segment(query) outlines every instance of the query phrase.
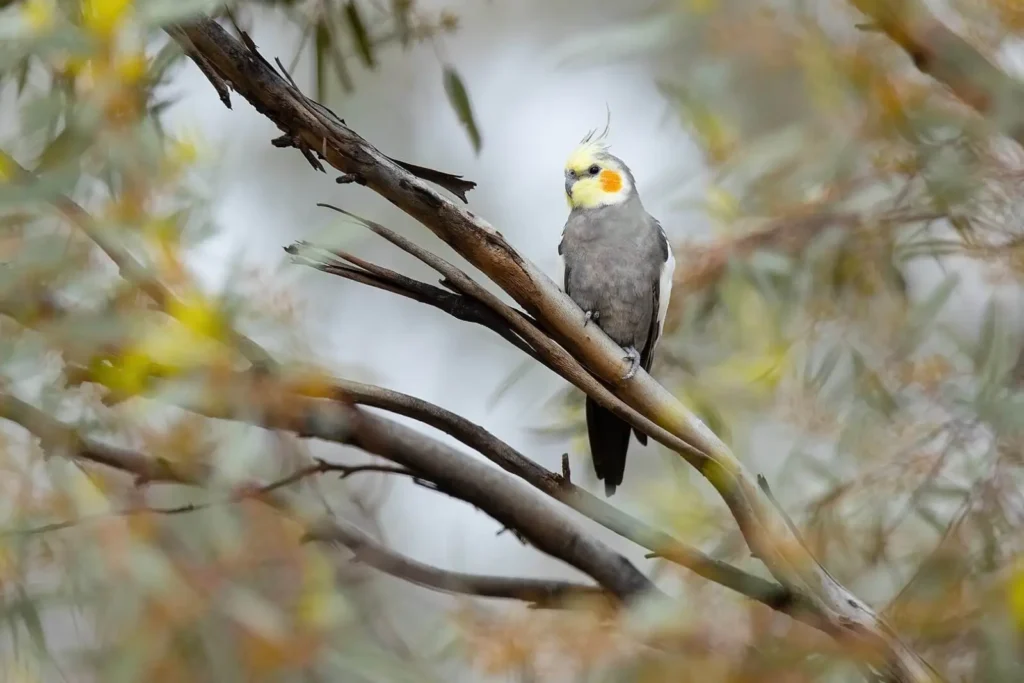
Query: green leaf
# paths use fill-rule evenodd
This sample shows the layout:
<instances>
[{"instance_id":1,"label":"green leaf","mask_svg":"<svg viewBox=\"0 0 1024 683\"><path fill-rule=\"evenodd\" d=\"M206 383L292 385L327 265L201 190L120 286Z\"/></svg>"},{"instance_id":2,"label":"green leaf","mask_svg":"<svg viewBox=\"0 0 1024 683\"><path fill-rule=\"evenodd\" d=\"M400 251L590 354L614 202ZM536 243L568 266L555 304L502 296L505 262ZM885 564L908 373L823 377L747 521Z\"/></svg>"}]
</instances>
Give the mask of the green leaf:
<instances>
[{"instance_id":1,"label":"green leaf","mask_svg":"<svg viewBox=\"0 0 1024 683\"><path fill-rule=\"evenodd\" d=\"M446 65L443 76L445 90L450 103L466 130L475 152L479 153L482 143L480 132L475 121L469 97L462 80L453 67Z\"/></svg>"},{"instance_id":2,"label":"green leaf","mask_svg":"<svg viewBox=\"0 0 1024 683\"><path fill-rule=\"evenodd\" d=\"M365 65L371 69L375 67L375 62L372 50L372 43L365 25L356 3L354 0L350 0L345 6L344 13L355 42L357 50Z\"/></svg>"},{"instance_id":3,"label":"green leaf","mask_svg":"<svg viewBox=\"0 0 1024 683\"><path fill-rule=\"evenodd\" d=\"M326 64L327 52L331 46L331 40L326 18L316 22L314 47L315 57L315 66L316 98L320 100L324 99L326 84Z\"/></svg>"},{"instance_id":4,"label":"green leaf","mask_svg":"<svg viewBox=\"0 0 1024 683\"><path fill-rule=\"evenodd\" d=\"M79 131L71 127L65 127L54 139L50 141L38 157L36 164L36 171L41 172L52 170L78 159L90 146L90 139Z\"/></svg>"}]
</instances>

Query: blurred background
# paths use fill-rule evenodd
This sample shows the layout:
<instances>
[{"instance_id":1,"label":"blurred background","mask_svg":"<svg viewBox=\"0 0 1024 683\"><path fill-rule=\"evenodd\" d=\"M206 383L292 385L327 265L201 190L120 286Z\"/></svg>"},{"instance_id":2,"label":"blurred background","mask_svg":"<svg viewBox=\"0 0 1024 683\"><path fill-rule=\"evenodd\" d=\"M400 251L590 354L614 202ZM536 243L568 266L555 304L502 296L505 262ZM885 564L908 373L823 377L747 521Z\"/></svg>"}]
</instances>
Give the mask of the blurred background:
<instances>
[{"instance_id":1,"label":"blurred background","mask_svg":"<svg viewBox=\"0 0 1024 683\"><path fill-rule=\"evenodd\" d=\"M763 475L823 566L877 610L951 681L1021 681L1024 596L1021 551L1020 278L1020 35L1024 10L1010 0L901 1L605 0L270 0L223 5L207 0L0 0L0 255L0 367L4 392L49 417L32 425L7 408L0 461L0 606L4 680L19 681L429 681L864 681L848 653L808 627L689 573L566 509L565 513L655 579L671 598L629 612L556 611L432 592L351 561L347 552L303 543L289 522L263 508L222 501L240 481L274 481L310 457L352 464L372 462L363 452L172 408L238 360L209 346L209 330L241 330L283 363L405 392L464 416L554 472L567 453L574 483L602 496L589 461L580 393L494 334L409 300L297 264L282 248L298 240L346 252L429 283L437 274L354 221L315 205L324 201L385 225L465 269L493 291L500 291L421 225L364 187L313 170L300 153L268 144L281 132L236 93L227 109L205 76L160 29L200 11L244 27L268 61L278 57L299 86L387 155L473 179L468 205L559 284L557 247L567 214L561 168L576 143L610 116L610 150L630 165L646 208L667 229L678 263L670 320L652 373L720 435L752 471ZM295 486L298 496L323 503L396 552L437 567L463 572L585 580L578 571L524 544L482 512L405 477L362 472L344 479L328 474ZM711 487L674 453L632 442L625 479L610 504L755 574L766 576ZM148 483L68 456L65 428L174 462L203 463L219 473L209 491ZM182 292L187 306L164 317L149 302L149 277ZM894 24L931 40L921 71L892 38ZM139 258L143 276L110 260L110 244ZM470 453L454 439L404 418L395 418ZM953 43L934 27L955 29L967 41Z\"/></svg>"}]
</instances>

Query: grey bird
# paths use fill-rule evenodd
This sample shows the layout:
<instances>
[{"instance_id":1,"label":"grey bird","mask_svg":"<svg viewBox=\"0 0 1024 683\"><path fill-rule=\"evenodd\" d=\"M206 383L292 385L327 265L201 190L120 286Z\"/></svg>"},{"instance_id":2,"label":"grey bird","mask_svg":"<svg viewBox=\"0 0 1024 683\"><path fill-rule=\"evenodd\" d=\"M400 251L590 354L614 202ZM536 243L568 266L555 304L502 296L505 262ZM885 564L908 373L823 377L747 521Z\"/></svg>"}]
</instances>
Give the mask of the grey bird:
<instances>
[{"instance_id":1,"label":"grey bird","mask_svg":"<svg viewBox=\"0 0 1024 683\"><path fill-rule=\"evenodd\" d=\"M640 367L649 372L661 335L670 297L675 261L665 233L658 221L647 213L640 199L632 173L622 160L610 154L603 140L608 128L596 139L593 131L585 137L569 157L565 167L565 188L570 210L558 249L564 265L563 289L584 312L584 325L594 323L623 348L631 364L623 379L631 379ZM588 436L593 463L598 480L604 480L606 496L611 496L622 482L632 427L587 396L585 408ZM635 430L638 441L646 446L648 436Z\"/></svg>"}]
</instances>

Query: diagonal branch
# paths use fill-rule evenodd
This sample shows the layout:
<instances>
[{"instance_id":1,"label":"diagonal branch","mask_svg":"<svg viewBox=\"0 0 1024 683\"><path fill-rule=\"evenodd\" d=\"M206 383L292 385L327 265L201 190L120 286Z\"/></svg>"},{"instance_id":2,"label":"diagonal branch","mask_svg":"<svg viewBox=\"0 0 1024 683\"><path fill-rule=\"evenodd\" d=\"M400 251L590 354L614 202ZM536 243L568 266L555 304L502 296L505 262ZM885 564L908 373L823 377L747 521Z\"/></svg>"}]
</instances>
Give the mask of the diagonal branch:
<instances>
[{"instance_id":1,"label":"diagonal branch","mask_svg":"<svg viewBox=\"0 0 1024 683\"><path fill-rule=\"evenodd\" d=\"M180 400L179 407L213 418L245 422L265 428L292 431L303 437L354 446L407 468L436 485L441 491L475 506L543 552L570 564L591 577L621 600L630 600L657 591L653 583L626 559L583 531L520 481L464 453L401 424L352 406L343 394L339 400L298 396L274 386L274 378L246 373L237 375L234 382L220 380L202 395Z\"/></svg>"},{"instance_id":2,"label":"diagonal branch","mask_svg":"<svg viewBox=\"0 0 1024 683\"><path fill-rule=\"evenodd\" d=\"M296 262L330 274L386 291L435 307L458 319L487 327L533 358L538 359L535 351L497 315L481 302L463 294L446 290L408 277L339 250L328 251L300 241L284 248ZM341 262L347 260L352 266Z\"/></svg>"},{"instance_id":3,"label":"diagonal branch","mask_svg":"<svg viewBox=\"0 0 1024 683\"><path fill-rule=\"evenodd\" d=\"M381 571L406 581L435 590L491 598L517 599L541 606L555 606L569 598L580 597L607 597L607 593L599 588L565 581L553 580L476 575L439 569L404 556L379 543L367 534L348 522L339 519L325 525L315 525L304 535L307 540L339 543L352 551L356 560Z\"/></svg>"},{"instance_id":4,"label":"diagonal branch","mask_svg":"<svg viewBox=\"0 0 1024 683\"><path fill-rule=\"evenodd\" d=\"M555 580L526 579L471 575L441 570L404 557L379 544L352 524L333 517L321 517L315 520L303 520L304 515L277 494L278 490L312 474L335 471L346 473L366 470L348 466L320 463L309 468L304 468L283 479L239 493L235 500L257 500L305 523L307 540L339 543L350 548L357 559L379 570L410 582L439 591L462 593L483 597L519 599L543 606L553 606L567 597L609 595L598 587ZM211 471L203 466L180 467L163 460L78 435L72 427L53 418L35 407L8 394L0 394L0 417L18 424L42 440L44 449L53 455L96 463L133 475L137 482L164 482L203 487ZM356 430L365 439L374 440L385 448L396 445L387 433L374 434L377 425L356 421L364 425ZM397 440L401 446L415 447L406 434ZM171 513L199 510L201 505L172 510ZM377 424L386 430L399 426L383 421ZM612 589L612 595L623 598Z\"/></svg>"},{"instance_id":5,"label":"diagonal branch","mask_svg":"<svg viewBox=\"0 0 1024 683\"><path fill-rule=\"evenodd\" d=\"M673 435L617 397L609 388L544 331L539 328L539 323L531 317L501 301L498 297L476 282L463 271L447 261L380 224L357 216L337 207L321 204L356 220L377 234L434 269L444 277L443 283L454 290L474 299L489 308L532 347L545 365L591 396L614 413L674 450L699 459L705 456L683 438Z\"/></svg>"},{"instance_id":6,"label":"diagonal branch","mask_svg":"<svg viewBox=\"0 0 1024 683\"><path fill-rule=\"evenodd\" d=\"M812 605L802 604L799 598L782 587L743 571L725 562L713 558L665 533L651 527L625 513L555 473L544 468L483 428L456 414L423 400L398 392L349 380L335 379L333 385L353 403L381 409L414 419L447 433L478 452L503 469L521 478L539 490L599 524L670 561L685 567L707 579L725 586L775 609L788 613L818 626Z\"/></svg>"}]
</instances>

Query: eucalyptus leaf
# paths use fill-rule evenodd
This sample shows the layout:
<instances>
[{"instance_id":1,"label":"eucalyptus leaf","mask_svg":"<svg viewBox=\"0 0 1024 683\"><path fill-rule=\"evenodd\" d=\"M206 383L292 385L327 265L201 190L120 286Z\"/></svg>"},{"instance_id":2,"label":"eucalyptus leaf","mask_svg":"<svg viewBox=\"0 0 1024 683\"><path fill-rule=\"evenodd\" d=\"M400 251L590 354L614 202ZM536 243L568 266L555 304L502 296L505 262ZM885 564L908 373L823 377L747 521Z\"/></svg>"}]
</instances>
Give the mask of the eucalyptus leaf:
<instances>
[{"instance_id":1,"label":"eucalyptus leaf","mask_svg":"<svg viewBox=\"0 0 1024 683\"><path fill-rule=\"evenodd\" d=\"M443 77L445 90L450 104L459 118L469 137L475 152L479 153L482 145L481 135L474 117L468 93L461 78L454 68L450 65L444 67Z\"/></svg>"},{"instance_id":2,"label":"eucalyptus leaf","mask_svg":"<svg viewBox=\"0 0 1024 683\"><path fill-rule=\"evenodd\" d=\"M354 0L350 0L345 5L344 10L345 16L351 33L355 42L356 49L365 65L371 69L375 67L375 61L373 53L373 45L360 11L357 4Z\"/></svg>"}]
</instances>

